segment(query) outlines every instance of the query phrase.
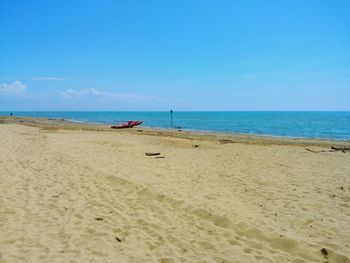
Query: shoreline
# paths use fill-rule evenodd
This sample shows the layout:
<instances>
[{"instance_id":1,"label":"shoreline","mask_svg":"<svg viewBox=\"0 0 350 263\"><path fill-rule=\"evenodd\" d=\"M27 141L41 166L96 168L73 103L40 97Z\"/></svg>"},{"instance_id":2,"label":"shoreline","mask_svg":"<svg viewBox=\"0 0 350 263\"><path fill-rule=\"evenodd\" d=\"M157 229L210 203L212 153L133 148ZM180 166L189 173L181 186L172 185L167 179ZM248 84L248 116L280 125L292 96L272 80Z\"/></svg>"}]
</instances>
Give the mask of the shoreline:
<instances>
[{"instance_id":1,"label":"shoreline","mask_svg":"<svg viewBox=\"0 0 350 263\"><path fill-rule=\"evenodd\" d=\"M271 135L260 135L252 134L234 133L203 131L198 131L164 128L156 128L140 126L129 129L121 129L119 130L111 129L109 125L105 124L78 122L64 119L41 117L0 116L0 124L18 124L37 127L45 129L67 129L74 130L103 131L134 134L140 134L152 136L173 137L194 140L217 141L227 140L227 143L241 143L263 145L284 145L307 146L312 146L329 147L333 146L344 147L350 147L350 140L323 139L319 138L308 138L275 136Z\"/></svg>"}]
</instances>

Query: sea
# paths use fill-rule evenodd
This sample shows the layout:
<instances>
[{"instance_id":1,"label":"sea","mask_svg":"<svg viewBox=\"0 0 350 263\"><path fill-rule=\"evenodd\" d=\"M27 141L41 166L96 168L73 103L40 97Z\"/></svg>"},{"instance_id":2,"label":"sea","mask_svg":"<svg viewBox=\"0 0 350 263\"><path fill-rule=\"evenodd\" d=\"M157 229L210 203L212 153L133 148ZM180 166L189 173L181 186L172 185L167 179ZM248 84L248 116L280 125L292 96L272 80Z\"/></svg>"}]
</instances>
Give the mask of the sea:
<instances>
[{"instance_id":1,"label":"sea","mask_svg":"<svg viewBox=\"0 0 350 263\"><path fill-rule=\"evenodd\" d=\"M172 128L191 131L250 134L272 136L298 138L311 138L341 140L350 140L350 112L323 112L319 111L315 112L287 111L280 112L274 111L249 111L245 112L241 111L173 111L173 114L169 111L130 112L124 111L27 111L23 112L12 112L14 116L46 117L51 118L63 119L74 122L104 124L109 125L131 120L144 120L142 126L146 127L163 128ZM9 116L10 112L0 112L1 116Z\"/></svg>"}]
</instances>

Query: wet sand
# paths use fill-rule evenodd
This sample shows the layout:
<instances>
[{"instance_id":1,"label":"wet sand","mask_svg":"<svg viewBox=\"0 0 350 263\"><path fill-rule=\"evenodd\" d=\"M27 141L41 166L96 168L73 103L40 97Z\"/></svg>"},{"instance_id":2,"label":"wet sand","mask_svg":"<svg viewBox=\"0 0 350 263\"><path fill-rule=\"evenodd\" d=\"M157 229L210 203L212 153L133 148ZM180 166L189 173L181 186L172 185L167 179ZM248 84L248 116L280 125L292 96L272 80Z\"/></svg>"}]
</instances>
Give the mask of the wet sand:
<instances>
[{"instance_id":1,"label":"wet sand","mask_svg":"<svg viewBox=\"0 0 350 263\"><path fill-rule=\"evenodd\" d=\"M124 130L113 130L106 126L70 123L62 120L31 118L0 118L0 262L350 262L350 151L330 151L332 146L341 147L350 147L350 142L297 139L287 139L255 136L196 133L139 128ZM154 156L146 156L145 153L161 153Z\"/></svg>"}]
</instances>

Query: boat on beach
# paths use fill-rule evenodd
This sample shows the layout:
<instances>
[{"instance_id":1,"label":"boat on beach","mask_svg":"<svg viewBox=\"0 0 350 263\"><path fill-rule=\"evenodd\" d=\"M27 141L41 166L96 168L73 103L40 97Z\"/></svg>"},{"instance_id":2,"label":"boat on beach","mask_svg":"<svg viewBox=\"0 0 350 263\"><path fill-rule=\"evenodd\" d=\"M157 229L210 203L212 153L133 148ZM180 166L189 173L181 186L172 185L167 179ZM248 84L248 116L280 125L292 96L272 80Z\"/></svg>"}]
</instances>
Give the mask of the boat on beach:
<instances>
[{"instance_id":1,"label":"boat on beach","mask_svg":"<svg viewBox=\"0 0 350 263\"><path fill-rule=\"evenodd\" d=\"M128 121L123 123L122 123L112 126L111 127L111 128L116 129L128 128L132 128L139 125L143 123L143 121Z\"/></svg>"}]
</instances>

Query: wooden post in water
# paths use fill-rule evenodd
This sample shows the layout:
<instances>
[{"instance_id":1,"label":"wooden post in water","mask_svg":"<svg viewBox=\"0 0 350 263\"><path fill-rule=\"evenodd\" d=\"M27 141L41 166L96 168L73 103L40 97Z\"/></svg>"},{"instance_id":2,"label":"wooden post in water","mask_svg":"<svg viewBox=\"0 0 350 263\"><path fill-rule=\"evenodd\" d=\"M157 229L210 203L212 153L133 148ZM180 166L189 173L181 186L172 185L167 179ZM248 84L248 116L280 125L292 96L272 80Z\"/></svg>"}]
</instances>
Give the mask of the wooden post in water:
<instances>
[{"instance_id":1,"label":"wooden post in water","mask_svg":"<svg viewBox=\"0 0 350 263\"><path fill-rule=\"evenodd\" d=\"M173 110L170 111L171 119L171 128L173 128Z\"/></svg>"}]
</instances>

